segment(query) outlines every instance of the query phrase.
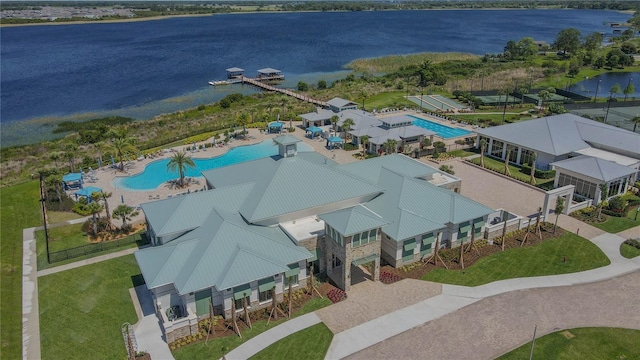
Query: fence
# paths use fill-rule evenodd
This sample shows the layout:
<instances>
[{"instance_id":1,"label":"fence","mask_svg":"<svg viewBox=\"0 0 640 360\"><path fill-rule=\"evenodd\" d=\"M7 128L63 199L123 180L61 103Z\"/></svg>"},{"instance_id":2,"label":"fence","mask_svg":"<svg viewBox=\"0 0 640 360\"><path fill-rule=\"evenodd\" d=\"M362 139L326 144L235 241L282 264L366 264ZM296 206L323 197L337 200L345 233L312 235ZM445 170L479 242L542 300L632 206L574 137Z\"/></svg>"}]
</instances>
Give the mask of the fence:
<instances>
[{"instance_id":1,"label":"fence","mask_svg":"<svg viewBox=\"0 0 640 360\"><path fill-rule=\"evenodd\" d=\"M50 253L50 262L52 263L88 255L135 243L139 246L146 245L150 243L149 239L146 235L146 233L142 233L126 237L126 238L115 240L89 244Z\"/></svg>"}]
</instances>

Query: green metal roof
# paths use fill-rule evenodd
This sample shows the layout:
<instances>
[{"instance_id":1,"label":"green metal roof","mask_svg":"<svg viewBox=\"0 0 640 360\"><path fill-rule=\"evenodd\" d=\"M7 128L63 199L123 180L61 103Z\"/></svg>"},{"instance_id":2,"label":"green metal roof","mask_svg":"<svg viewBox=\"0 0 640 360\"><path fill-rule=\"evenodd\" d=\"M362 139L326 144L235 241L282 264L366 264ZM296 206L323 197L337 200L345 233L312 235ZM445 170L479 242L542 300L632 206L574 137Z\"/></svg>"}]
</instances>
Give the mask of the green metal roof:
<instances>
[{"instance_id":1,"label":"green metal roof","mask_svg":"<svg viewBox=\"0 0 640 360\"><path fill-rule=\"evenodd\" d=\"M416 160L401 154L392 154L368 159L364 161L355 162L338 166L339 170L352 174L366 181L377 183L381 172L382 168L386 168L404 176L415 177L425 177L438 171L431 167Z\"/></svg>"},{"instance_id":2,"label":"green metal roof","mask_svg":"<svg viewBox=\"0 0 640 360\"><path fill-rule=\"evenodd\" d=\"M446 227L449 222L455 224L486 216L494 210L467 198L450 190L441 188L422 180L406 177L387 169L383 168L380 173L379 184L386 189L384 194L364 205L390 222L382 231L395 240L399 241L422 234L431 232Z\"/></svg>"},{"instance_id":3,"label":"green metal roof","mask_svg":"<svg viewBox=\"0 0 640 360\"><path fill-rule=\"evenodd\" d=\"M213 210L202 226L165 245L143 249L134 253L149 289L172 283L181 295L213 286L220 290L225 289L289 270L288 264L311 258L313 255L303 247L295 245L280 228L263 228L246 224L238 214L231 214Z\"/></svg>"},{"instance_id":4,"label":"green metal roof","mask_svg":"<svg viewBox=\"0 0 640 360\"><path fill-rule=\"evenodd\" d=\"M290 135L281 135L276 137L275 138L274 136L273 141L278 144L285 145L295 144L302 141L302 140L294 136Z\"/></svg>"},{"instance_id":5,"label":"green metal roof","mask_svg":"<svg viewBox=\"0 0 640 360\"><path fill-rule=\"evenodd\" d=\"M348 236L368 230L375 229L387 225L389 221L386 221L378 215L361 205L357 205L357 206L320 215L319 218L343 235Z\"/></svg>"},{"instance_id":6,"label":"green metal roof","mask_svg":"<svg viewBox=\"0 0 640 360\"><path fill-rule=\"evenodd\" d=\"M215 207L222 207L229 212L234 212L238 210L251 188L253 184L239 184L241 185L229 186L223 191L208 191L188 194L168 199L141 204L141 206L150 224L158 236L191 230L201 225Z\"/></svg>"}]
</instances>

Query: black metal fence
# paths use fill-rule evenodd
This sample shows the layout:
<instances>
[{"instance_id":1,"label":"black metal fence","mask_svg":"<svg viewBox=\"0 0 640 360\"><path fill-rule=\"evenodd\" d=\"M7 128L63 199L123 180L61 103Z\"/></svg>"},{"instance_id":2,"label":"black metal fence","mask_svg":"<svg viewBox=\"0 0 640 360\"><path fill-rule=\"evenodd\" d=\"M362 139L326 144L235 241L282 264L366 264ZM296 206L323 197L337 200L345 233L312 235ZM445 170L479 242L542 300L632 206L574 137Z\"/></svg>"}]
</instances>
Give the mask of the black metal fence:
<instances>
[{"instance_id":1,"label":"black metal fence","mask_svg":"<svg viewBox=\"0 0 640 360\"><path fill-rule=\"evenodd\" d=\"M145 233L141 233L121 239L89 244L50 253L50 262L52 263L93 254L120 247L136 243L141 246L151 243Z\"/></svg>"}]
</instances>

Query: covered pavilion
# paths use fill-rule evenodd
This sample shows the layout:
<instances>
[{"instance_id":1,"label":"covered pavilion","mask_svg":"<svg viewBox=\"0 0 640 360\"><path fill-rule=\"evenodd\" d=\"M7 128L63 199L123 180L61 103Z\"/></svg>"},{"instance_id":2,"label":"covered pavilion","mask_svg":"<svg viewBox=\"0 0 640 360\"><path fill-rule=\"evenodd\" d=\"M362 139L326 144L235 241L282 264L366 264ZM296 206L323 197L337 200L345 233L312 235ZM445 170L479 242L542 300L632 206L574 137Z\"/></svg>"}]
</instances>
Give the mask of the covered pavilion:
<instances>
[{"instance_id":1,"label":"covered pavilion","mask_svg":"<svg viewBox=\"0 0 640 360\"><path fill-rule=\"evenodd\" d=\"M83 184L82 173L71 173L64 175L62 179L63 185L64 190L77 189L75 188L81 189L83 188Z\"/></svg>"},{"instance_id":2,"label":"covered pavilion","mask_svg":"<svg viewBox=\"0 0 640 360\"><path fill-rule=\"evenodd\" d=\"M312 139L318 135L321 135L323 131L321 128L315 126L311 126L306 129L306 133Z\"/></svg>"},{"instance_id":3,"label":"covered pavilion","mask_svg":"<svg viewBox=\"0 0 640 360\"><path fill-rule=\"evenodd\" d=\"M80 197L86 197L88 203L92 201L91 196L94 192L98 192L102 191L102 189L97 187L89 186L79 190L74 193L76 200L77 202L79 198Z\"/></svg>"},{"instance_id":4,"label":"covered pavilion","mask_svg":"<svg viewBox=\"0 0 640 360\"><path fill-rule=\"evenodd\" d=\"M344 141L343 139L337 136L332 136L327 139L327 147L332 149L336 147L340 147L343 145Z\"/></svg>"},{"instance_id":5,"label":"covered pavilion","mask_svg":"<svg viewBox=\"0 0 640 360\"><path fill-rule=\"evenodd\" d=\"M268 124L268 133L281 133L284 123L277 121L276 121Z\"/></svg>"}]
</instances>

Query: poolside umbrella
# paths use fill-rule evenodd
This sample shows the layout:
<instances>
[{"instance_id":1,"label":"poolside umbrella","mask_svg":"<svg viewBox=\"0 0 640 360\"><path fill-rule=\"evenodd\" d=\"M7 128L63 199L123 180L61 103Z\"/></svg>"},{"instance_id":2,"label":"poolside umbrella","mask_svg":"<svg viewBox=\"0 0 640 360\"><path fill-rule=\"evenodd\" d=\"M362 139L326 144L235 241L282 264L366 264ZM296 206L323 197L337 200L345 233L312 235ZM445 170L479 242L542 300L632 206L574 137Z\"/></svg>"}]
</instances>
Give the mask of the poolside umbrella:
<instances>
[{"instance_id":1,"label":"poolside umbrella","mask_svg":"<svg viewBox=\"0 0 640 360\"><path fill-rule=\"evenodd\" d=\"M100 158L97 159L98 164L98 168L101 168L102 166L102 162Z\"/></svg>"},{"instance_id":2,"label":"poolside umbrella","mask_svg":"<svg viewBox=\"0 0 640 360\"><path fill-rule=\"evenodd\" d=\"M193 149L196 150L197 149L197 145L195 141L193 144Z\"/></svg>"},{"instance_id":3,"label":"poolside umbrella","mask_svg":"<svg viewBox=\"0 0 640 360\"><path fill-rule=\"evenodd\" d=\"M123 205L124 203L124 197L125 196L121 195L121 201Z\"/></svg>"},{"instance_id":4,"label":"poolside umbrella","mask_svg":"<svg viewBox=\"0 0 640 360\"><path fill-rule=\"evenodd\" d=\"M83 173L82 167L79 167L79 170L80 174L84 174Z\"/></svg>"},{"instance_id":5,"label":"poolside umbrella","mask_svg":"<svg viewBox=\"0 0 640 360\"><path fill-rule=\"evenodd\" d=\"M115 165L115 161L113 155L110 156L111 164L111 165Z\"/></svg>"}]
</instances>

